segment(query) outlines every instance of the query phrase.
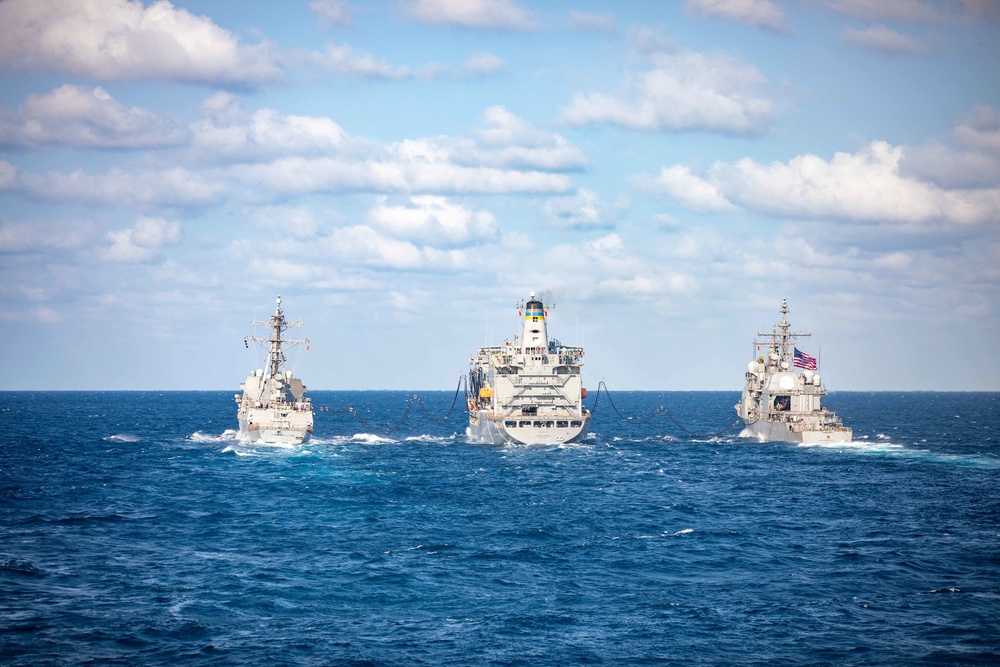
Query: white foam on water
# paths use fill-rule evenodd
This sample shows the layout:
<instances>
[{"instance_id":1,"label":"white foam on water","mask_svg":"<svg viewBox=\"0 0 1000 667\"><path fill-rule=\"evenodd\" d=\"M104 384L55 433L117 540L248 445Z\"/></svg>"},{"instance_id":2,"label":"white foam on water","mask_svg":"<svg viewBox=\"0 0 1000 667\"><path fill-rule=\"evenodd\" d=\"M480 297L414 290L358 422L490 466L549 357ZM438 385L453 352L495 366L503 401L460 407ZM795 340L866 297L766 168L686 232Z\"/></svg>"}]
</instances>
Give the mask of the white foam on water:
<instances>
[{"instance_id":1,"label":"white foam on water","mask_svg":"<svg viewBox=\"0 0 1000 667\"><path fill-rule=\"evenodd\" d=\"M232 429L228 429L219 435L214 435L198 431L188 436L186 439L197 442L227 442L237 440L238 431Z\"/></svg>"},{"instance_id":2,"label":"white foam on water","mask_svg":"<svg viewBox=\"0 0 1000 667\"><path fill-rule=\"evenodd\" d=\"M347 440L350 442L373 445L380 444L392 444L397 442L395 440L374 434L366 433L359 433L352 436Z\"/></svg>"},{"instance_id":3,"label":"white foam on water","mask_svg":"<svg viewBox=\"0 0 1000 667\"><path fill-rule=\"evenodd\" d=\"M435 443L439 444L453 442L456 438L455 433L448 437L440 436L434 436L427 434L423 434L418 436L409 436L404 438L404 442L412 442Z\"/></svg>"},{"instance_id":4,"label":"white foam on water","mask_svg":"<svg viewBox=\"0 0 1000 667\"><path fill-rule=\"evenodd\" d=\"M134 443L140 440L139 436L132 434L124 433L122 434L115 434L103 438L104 441L122 443Z\"/></svg>"},{"instance_id":5,"label":"white foam on water","mask_svg":"<svg viewBox=\"0 0 1000 667\"><path fill-rule=\"evenodd\" d=\"M286 450L294 450L302 445L291 443L272 443L256 441L258 442L249 443L256 447L279 449Z\"/></svg>"},{"instance_id":6,"label":"white foam on water","mask_svg":"<svg viewBox=\"0 0 1000 667\"><path fill-rule=\"evenodd\" d=\"M555 445L555 449L560 450L589 451L593 451L595 447L593 443L582 441L576 441L578 442L566 443L560 443Z\"/></svg>"},{"instance_id":7,"label":"white foam on water","mask_svg":"<svg viewBox=\"0 0 1000 667\"><path fill-rule=\"evenodd\" d=\"M994 468L1000 467L1000 458L973 454L952 454L933 451L921 448L911 448L902 444L889 442L887 437L879 436L882 440L878 442L868 442L863 439L857 439L849 443L797 443L798 447L833 449L863 455L882 456L917 462L922 461L975 467Z\"/></svg>"},{"instance_id":8,"label":"white foam on water","mask_svg":"<svg viewBox=\"0 0 1000 667\"><path fill-rule=\"evenodd\" d=\"M796 443L797 447L814 448L855 450L865 452L893 452L906 449L903 445L886 441L878 442L870 442L855 440L851 442L839 442Z\"/></svg>"}]
</instances>

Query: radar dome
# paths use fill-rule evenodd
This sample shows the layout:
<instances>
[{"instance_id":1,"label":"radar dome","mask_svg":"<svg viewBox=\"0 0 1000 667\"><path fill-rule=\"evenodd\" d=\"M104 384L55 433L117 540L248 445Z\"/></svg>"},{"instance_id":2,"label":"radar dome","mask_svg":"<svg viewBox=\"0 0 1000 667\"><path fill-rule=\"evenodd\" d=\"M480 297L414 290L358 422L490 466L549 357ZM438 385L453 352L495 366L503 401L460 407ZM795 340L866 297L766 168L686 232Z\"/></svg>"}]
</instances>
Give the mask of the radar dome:
<instances>
[{"instance_id":1,"label":"radar dome","mask_svg":"<svg viewBox=\"0 0 1000 667\"><path fill-rule=\"evenodd\" d=\"M802 374L806 383L811 383L813 379L814 374L813 371L809 370L805 370Z\"/></svg>"}]
</instances>

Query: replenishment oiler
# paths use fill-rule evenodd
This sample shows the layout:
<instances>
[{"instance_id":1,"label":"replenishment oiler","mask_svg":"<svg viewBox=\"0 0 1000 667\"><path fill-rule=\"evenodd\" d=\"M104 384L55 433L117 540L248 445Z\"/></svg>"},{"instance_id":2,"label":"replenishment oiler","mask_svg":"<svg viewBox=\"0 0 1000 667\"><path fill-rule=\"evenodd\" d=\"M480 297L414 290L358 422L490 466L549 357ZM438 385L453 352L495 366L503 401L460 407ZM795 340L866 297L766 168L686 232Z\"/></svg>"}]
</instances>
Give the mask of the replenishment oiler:
<instances>
[{"instance_id":1,"label":"replenishment oiler","mask_svg":"<svg viewBox=\"0 0 1000 667\"><path fill-rule=\"evenodd\" d=\"M582 385L581 369L584 352L582 347L564 345L547 335L547 313L542 301L532 292L527 303L518 305L519 315L522 319L522 335L501 345L481 347L470 360L469 389L467 397L470 423L467 432L470 442L485 444L523 444L530 445L571 443L582 439L588 434L590 413L581 403L587 392Z\"/></svg>"},{"instance_id":2,"label":"replenishment oiler","mask_svg":"<svg viewBox=\"0 0 1000 667\"><path fill-rule=\"evenodd\" d=\"M844 426L836 414L820 406L820 399L828 393L821 382L816 359L794 347L796 339L812 335L807 333L789 332L787 300L782 300L782 319L770 333L758 333L754 343L756 358L748 364L741 401L734 408L746 426L739 436L756 438L762 441L787 441L807 444L852 442L852 430Z\"/></svg>"},{"instance_id":3,"label":"replenishment oiler","mask_svg":"<svg viewBox=\"0 0 1000 667\"><path fill-rule=\"evenodd\" d=\"M243 393L234 396L238 406L239 438L244 441L283 445L300 444L308 441L313 429L313 408L310 399L303 396L307 388L285 366L285 351L297 345L309 343L308 339L296 340L283 338L285 329L302 326L301 321L287 322L283 314L279 295L275 313L266 321L253 321L254 326L266 326L271 330L268 339L248 335L244 340L246 347L251 341L260 345L267 351L267 368L254 370L241 386Z\"/></svg>"}]
</instances>

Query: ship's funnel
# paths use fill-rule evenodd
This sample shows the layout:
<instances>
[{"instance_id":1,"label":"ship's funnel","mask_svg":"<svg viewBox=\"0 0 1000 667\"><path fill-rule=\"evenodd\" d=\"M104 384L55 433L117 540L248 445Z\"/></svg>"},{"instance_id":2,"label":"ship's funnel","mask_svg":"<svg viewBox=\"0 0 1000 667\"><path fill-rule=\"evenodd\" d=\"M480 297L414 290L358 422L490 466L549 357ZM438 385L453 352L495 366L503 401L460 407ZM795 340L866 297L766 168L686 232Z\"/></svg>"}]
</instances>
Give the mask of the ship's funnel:
<instances>
[{"instance_id":1,"label":"ship's funnel","mask_svg":"<svg viewBox=\"0 0 1000 667\"><path fill-rule=\"evenodd\" d=\"M531 292L529 300L525 305L522 335L522 353L529 355L547 353L548 344L546 321L546 315L544 305L541 301L535 298L535 293Z\"/></svg>"}]
</instances>

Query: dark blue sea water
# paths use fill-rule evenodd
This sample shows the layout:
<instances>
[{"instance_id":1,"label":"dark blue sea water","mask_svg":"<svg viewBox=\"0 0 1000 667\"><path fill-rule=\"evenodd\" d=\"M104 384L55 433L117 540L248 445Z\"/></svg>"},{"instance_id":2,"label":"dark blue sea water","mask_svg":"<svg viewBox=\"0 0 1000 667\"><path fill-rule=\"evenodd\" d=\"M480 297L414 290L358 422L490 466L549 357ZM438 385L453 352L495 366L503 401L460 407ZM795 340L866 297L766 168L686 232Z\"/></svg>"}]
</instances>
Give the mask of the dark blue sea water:
<instances>
[{"instance_id":1,"label":"dark blue sea water","mask_svg":"<svg viewBox=\"0 0 1000 667\"><path fill-rule=\"evenodd\" d=\"M452 421L433 423L416 410L388 437L363 427L349 414L318 412L314 442L294 448L239 445L233 439L236 407L231 392L73 392L69 393L0 393L0 663L7 665L978 665L1000 664L1000 393L833 393L825 402L855 429L856 444L810 447L738 440L735 429L719 437L691 437L662 415L639 427L621 421L606 401L598 405L590 439L580 445L530 448L469 445L460 401ZM713 432L732 423L736 392L613 393L618 410L639 420L661 404L690 431ZM365 419L384 428L395 423L409 400L404 392L312 392L314 402L336 408L354 404ZM444 415L452 392L421 394L429 414Z\"/></svg>"}]
</instances>

